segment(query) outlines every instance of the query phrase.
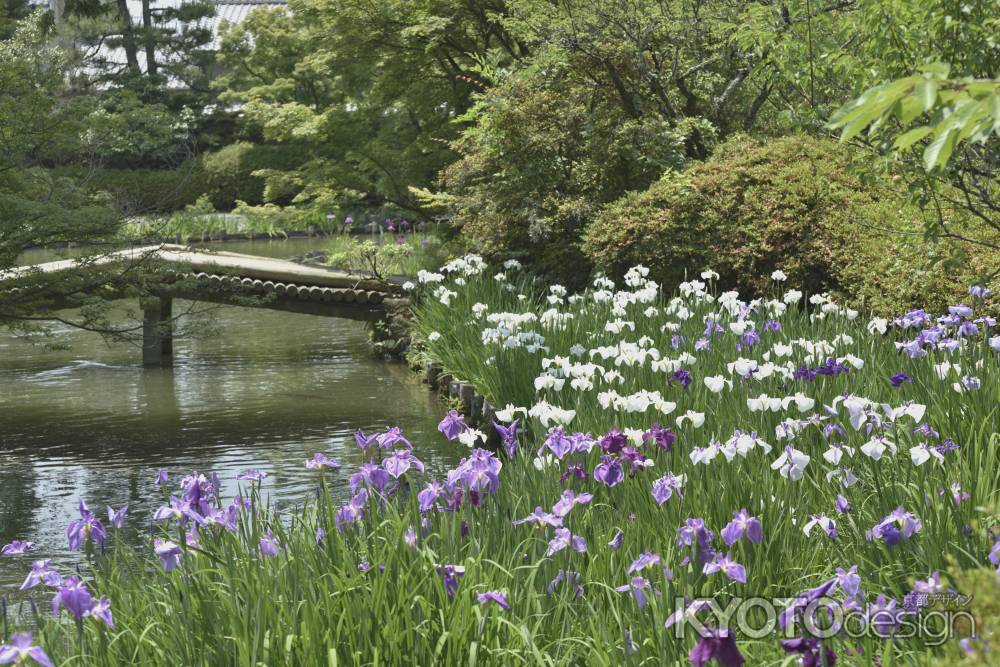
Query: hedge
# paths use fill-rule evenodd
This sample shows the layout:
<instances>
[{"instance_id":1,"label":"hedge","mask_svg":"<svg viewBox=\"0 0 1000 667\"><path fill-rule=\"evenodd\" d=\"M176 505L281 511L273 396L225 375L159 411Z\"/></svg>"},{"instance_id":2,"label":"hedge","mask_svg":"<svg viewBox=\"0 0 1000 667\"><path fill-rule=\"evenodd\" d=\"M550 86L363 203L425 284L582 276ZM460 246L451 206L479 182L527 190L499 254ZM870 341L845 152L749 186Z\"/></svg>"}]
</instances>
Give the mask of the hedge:
<instances>
[{"instance_id":1,"label":"hedge","mask_svg":"<svg viewBox=\"0 0 1000 667\"><path fill-rule=\"evenodd\" d=\"M236 142L203 156L201 161L204 177L203 188L217 210L228 211L234 209L238 200L250 205L260 205L264 203L265 178L253 173L260 170L290 171L300 166L308 159L309 151L300 146L290 145L265 145L246 142ZM288 204L296 192L289 191L284 193L269 192L269 203Z\"/></svg>"},{"instance_id":2,"label":"hedge","mask_svg":"<svg viewBox=\"0 0 1000 667\"><path fill-rule=\"evenodd\" d=\"M194 203L204 191L204 179L200 165L197 160L188 160L175 169L125 169L80 167L76 166L59 167L53 170L54 175L73 179L86 192L92 194L104 193L115 207L130 215L171 212Z\"/></svg>"}]
</instances>

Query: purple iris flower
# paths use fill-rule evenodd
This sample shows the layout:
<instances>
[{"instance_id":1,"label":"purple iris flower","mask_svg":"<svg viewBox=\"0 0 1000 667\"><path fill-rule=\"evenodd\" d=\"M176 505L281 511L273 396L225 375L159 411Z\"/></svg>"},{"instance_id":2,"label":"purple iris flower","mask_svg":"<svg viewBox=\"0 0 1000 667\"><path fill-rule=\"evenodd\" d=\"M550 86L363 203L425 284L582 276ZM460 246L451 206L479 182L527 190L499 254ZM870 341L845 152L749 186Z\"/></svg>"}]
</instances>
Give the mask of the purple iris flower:
<instances>
[{"instance_id":1,"label":"purple iris flower","mask_svg":"<svg viewBox=\"0 0 1000 667\"><path fill-rule=\"evenodd\" d=\"M568 463L566 469L560 477L560 484L565 484L570 480L575 479L581 481L586 480L588 476L588 472L585 467L577 463Z\"/></svg>"},{"instance_id":2,"label":"purple iris flower","mask_svg":"<svg viewBox=\"0 0 1000 667\"><path fill-rule=\"evenodd\" d=\"M345 527L361 519L363 515L363 511L368 501L368 490L362 487L351 499L351 500L340 508L335 515L335 523L339 531L344 529Z\"/></svg>"},{"instance_id":3,"label":"purple iris flower","mask_svg":"<svg viewBox=\"0 0 1000 667\"><path fill-rule=\"evenodd\" d=\"M745 584L747 580L747 574L744 566L732 559L731 554L722 555L718 553L715 558L710 562L706 563L703 568L703 574L707 575L719 572L723 573L730 579Z\"/></svg>"},{"instance_id":4,"label":"purple iris flower","mask_svg":"<svg viewBox=\"0 0 1000 667\"><path fill-rule=\"evenodd\" d=\"M357 492L363 482L369 489L382 493L390 481L388 472L381 467L373 463L365 463L360 466L359 471L351 476L349 481L352 494Z\"/></svg>"},{"instance_id":5,"label":"purple iris flower","mask_svg":"<svg viewBox=\"0 0 1000 667\"><path fill-rule=\"evenodd\" d=\"M762 528L760 520L758 518L750 516L747 510L744 508L738 512L734 512L734 518L721 530L721 535L727 546L731 546L745 536L751 543L760 544L762 540Z\"/></svg>"},{"instance_id":6,"label":"purple iris flower","mask_svg":"<svg viewBox=\"0 0 1000 667\"><path fill-rule=\"evenodd\" d=\"M79 550L86 542L91 541L98 545L103 545L106 535L106 529L101 522L87 506L81 497L79 504L80 519L74 520L68 525L66 529L70 550Z\"/></svg>"},{"instance_id":7,"label":"purple iris flower","mask_svg":"<svg viewBox=\"0 0 1000 667\"><path fill-rule=\"evenodd\" d=\"M888 546L893 546L911 537L922 529L922 523L917 517L900 506L872 528L866 535L870 541L880 540Z\"/></svg>"},{"instance_id":8,"label":"purple iris flower","mask_svg":"<svg viewBox=\"0 0 1000 667\"><path fill-rule=\"evenodd\" d=\"M660 564L661 560L659 555L647 550L645 551L631 563L627 570L627 574L631 574L656 565Z\"/></svg>"},{"instance_id":9,"label":"purple iris flower","mask_svg":"<svg viewBox=\"0 0 1000 667\"><path fill-rule=\"evenodd\" d=\"M394 450L393 455L384 461L383 466L388 473L397 480L412 467L422 473L425 469L424 465L421 461L411 454L411 451L406 449Z\"/></svg>"},{"instance_id":10,"label":"purple iris flower","mask_svg":"<svg viewBox=\"0 0 1000 667\"><path fill-rule=\"evenodd\" d=\"M34 550L37 546L34 542L17 540L14 540L7 544L0 549L0 554L7 556L22 555L30 551Z\"/></svg>"},{"instance_id":11,"label":"purple iris flower","mask_svg":"<svg viewBox=\"0 0 1000 667\"><path fill-rule=\"evenodd\" d=\"M850 503L847 498L840 494L838 494L835 503L835 507L839 514L844 514L849 513L852 509Z\"/></svg>"},{"instance_id":12,"label":"purple iris flower","mask_svg":"<svg viewBox=\"0 0 1000 667\"><path fill-rule=\"evenodd\" d=\"M720 628L701 637L698 642L691 650L689 654L689 659L693 667L703 667L714 658L723 667L740 667L745 661L737 646L733 635L729 629Z\"/></svg>"},{"instance_id":13,"label":"purple iris flower","mask_svg":"<svg viewBox=\"0 0 1000 667\"><path fill-rule=\"evenodd\" d=\"M899 608L897 600L887 598L879 593L874 604L869 604L866 613L866 619L870 627L880 636L884 638L889 637L897 631L901 622L901 617L909 613L905 609Z\"/></svg>"},{"instance_id":14,"label":"purple iris flower","mask_svg":"<svg viewBox=\"0 0 1000 667\"><path fill-rule=\"evenodd\" d=\"M906 329L913 328L921 328L931 320L931 316L923 309L913 309L903 316L894 320L894 324L898 327Z\"/></svg>"},{"instance_id":15,"label":"purple iris flower","mask_svg":"<svg viewBox=\"0 0 1000 667\"><path fill-rule=\"evenodd\" d=\"M8 644L0 645L0 665L13 664L22 665L29 659L45 667L54 667L54 663L41 647L32 644L33 637L31 633L24 632L12 634Z\"/></svg>"},{"instance_id":16,"label":"purple iris flower","mask_svg":"<svg viewBox=\"0 0 1000 667\"><path fill-rule=\"evenodd\" d=\"M693 383L693 379L689 371L684 369L680 369L671 374L671 379L678 381L685 390Z\"/></svg>"},{"instance_id":17,"label":"purple iris flower","mask_svg":"<svg viewBox=\"0 0 1000 667\"><path fill-rule=\"evenodd\" d=\"M905 373L901 372L894 375L890 378L890 382L893 387L899 387L903 384L908 382L912 382L912 378Z\"/></svg>"},{"instance_id":18,"label":"purple iris flower","mask_svg":"<svg viewBox=\"0 0 1000 667\"><path fill-rule=\"evenodd\" d=\"M563 517L559 515L547 513L540 507L536 507L534 511L524 518L512 521L512 525L520 525L526 523L532 523L539 527L551 526L554 527L561 527L563 523Z\"/></svg>"},{"instance_id":19,"label":"purple iris flower","mask_svg":"<svg viewBox=\"0 0 1000 667\"><path fill-rule=\"evenodd\" d=\"M251 469L242 472L235 478L239 481L261 482L270 475L266 472L255 469Z\"/></svg>"},{"instance_id":20,"label":"purple iris flower","mask_svg":"<svg viewBox=\"0 0 1000 667\"><path fill-rule=\"evenodd\" d=\"M57 618L61 607L67 609L75 618L82 618L94 607L94 601L85 584L77 576L71 576L59 587L52 601L52 608L53 616Z\"/></svg>"},{"instance_id":21,"label":"purple iris flower","mask_svg":"<svg viewBox=\"0 0 1000 667\"><path fill-rule=\"evenodd\" d=\"M627 435L615 428L611 428L599 441L600 446L606 454L614 454L622 451L628 443Z\"/></svg>"},{"instance_id":22,"label":"purple iris flower","mask_svg":"<svg viewBox=\"0 0 1000 667\"><path fill-rule=\"evenodd\" d=\"M190 502L186 500L181 500L173 496L169 496L169 505L160 507L153 515L153 519L157 521L176 519L184 526L189 519L194 519L197 523L201 523L203 519L198 512L193 509Z\"/></svg>"},{"instance_id":23,"label":"purple iris flower","mask_svg":"<svg viewBox=\"0 0 1000 667\"><path fill-rule=\"evenodd\" d=\"M33 562L29 573L19 590L24 591L41 584L52 587L60 586L62 582L62 577L58 572L51 568L51 559L39 560Z\"/></svg>"},{"instance_id":24,"label":"purple iris flower","mask_svg":"<svg viewBox=\"0 0 1000 667\"><path fill-rule=\"evenodd\" d=\"M948 309L949 314L957 317L964 318L971 316L974 312L972 308L964 304L956 304L958 305L949 306Z\"/></svg>"},{"instance_id":25,"label":"purple iris flower","mask_svg":"<svg viewBox=\"0 0 1000 667\"><path fill-rule=\"evenodd\" d=\"M701 337L695 341L694 346L694 351L703 351L711 349L711 340L706 337Z\"/></svg>"},{"instance_id":26,"label":"purple iris flower","mask_svg":"<svg viewBox=\"0 0 1000 667\"><path fill-rule=\"evenodd\" d=\"M210 478L196 471L182 479L180 486L184 494L184 498L190 506L200 513L204 513L208 511L212 502L214 501L217 490L221 484L214 472Z\"/></svg>"},{"instance_id":27,"label":"purple iris flower","mask_svg":"<svg viewBox=\"0 0 1000 667\"><path fill-rule=\"evenodd\" d=\"M102 596L92 607L86 615L96 618L104 622L110 628L114 629L114 624L111 609L111 602L107 596Z\"/></svg>"},{"instance_id":28,"label":"purple iris flower","mask_svg":"<svg viewBox=\"0 0 1000 667\"><path fill-rule=\"evenodd\" d=\"M567 516L574 506L578 504L583 505L588 503L592 500L593 495L589 493L584 493L576 494L571 490L567 489L562 494L559 501L556 502L552 509L552 513L556 516L561 517Z\"/></svg>"},{"instance_id":29,"label":"purple iris flower","mask_svg":"<svg viewBox=\"0 0 1000 667\"><path fill-rule=\"evenodd\" d=\"M509 459L513 459L516 453L517 447L517 431L519 423L519 419L514 419L509 426L504 426L495 422L493 424L496 431L499 435L507 453Z\"/></svg>"},{"instance_id":30,"label":"purple iris flower","mask_svg":"<svg viewBox=\"0 0 1000 667\"><path fill-rule=\"evenodd\" d=\"M938 349L946 350L950 352L954 352L959 350L962 346L962 341L958 339L948 338L946 339L942 339L937 345Z\"/></svg>"},{"instance_id":31,"label":"purple iris flower","mask_svg":"<svg viewBox=\"0 0 1000 667\"><path fill-rule=\"evenodd\" d=\"M313 457L305 462L306 468L313 469L323 470L327 468L331 468L335 469L340 468L340 464L335 460L326 456L323 452L316 452Z\"/></svg>"},{"instance_id":32,"label":"purple iris flower","mask_svg":"<svg viewBox=\"0 0 1000 667\"><path fill-rule=\"evenodd\" d=\"M697 546L699 557L702 563L706 563L712 559L714 555L714 551L711 545L714 535L705 525L703 520L699 518L688 518L683 526L679 528L675 539L676 543L679 547L688 546Z\"/></svg>"},{"instance_id":33,"label":"purple iris flower","mask_svg":"<svg viewBox=\"0 0 1000 667\"><path fill-rule=\"evenodd\" d=\"M969 287L969 294L974 297L981 299L985 299L989 297L991 293L990 289L983 285L974 285Z\"/></svg>"},{"instance_id":34,"label":"purple iris flower","mask_svg":"<svg viewBox=\"0 0 1000 667\"><path fill-rule=\"evenodd\" d=\"M658 423L654 422L652 426L643 435L643 442L648 443L652 442L659 448L663 450L670 451L676 440L676 434L670 429L666 427L661 427Z\"/></svg>"},{"instance_id":35,"label":"purple iris flower","mask_svg":"<svg viewBox=\"0 0 1000 667\"><path fill-rule=\"evenodd\" d=\"M836 653L831 649L822 645L819 640L809 637L802 637L788 640L780 640L781 647L787 653L798 653L803 655L799 663L804 667L832 667L836 661Z\"/></svg>"},{"instance_id":36,"label":"purple iris flower","mask_svg":"<svg viewBox=\"0 0 1000 667\"><path fill-rule=\"evenodd\" d=\"M156 484L158 487L167 484L169 481L169 477L167 471L163 469L159 469L157 475Z\"/></svg>"},{"instance_id":37,"label":"purple iris flower","mask_svg":"<svg viewBox=\"0 0 1000 667\"><path fill-rule=\"evenodd\" d=\"M620 461L608 456L602 456L602 462L597 465L594 470L594 479L603 483L609 488L613 487L623 480L624 475Z\"/></svg>"},{"instance_id":38,"label":"purple iris flower","mask_svg":"<svg viewBox=\"0 0 1000 667\"><path fill-rule=\"evenodd\" d=\"M790 604L778 617L779 624L782 629L786 628L789 622L796 618L802 610L810 606L810 604L827 596L830 591L836 586L839 578L835 577L828 580L815 588L804 591L795 596Z\"/></svg>"},{"instance_id":39,"label":"purple iris flower","mask_svg":"<svg viewBox=\"0 0 1000 667\"><path fill-rule=\"evenodd\" d=\"M421 513L425 513L429 511L434 507L437 500L445 491L445 487L436 481L431 479L426 485L424 489L418 493L419 509Z\"/></svg>"},{"instance_id":40,"label":"purple iris flower","mask_svg":"<svg viewBox=\"0 0 1000 667\"><path fill-rule=\"evenodd\" d=\"M918 338L915 339L896 344L897 348L901 350L911 358L916 359L926 357L928 353L923 347L923 341Z\"/></svg>"},{"instance_id":41,"label":"purple iris flower","mask_svg":"<svg viewBox=\"0 0 1000 667\"><path fill-rule=\"evenodd\" d=\"M478 594L477 597L479 604L487 604L493 602L505 610L510 610L510 606L504 594L499 591L490 591Z\"/></svg>"},{"instance_id":42,"label":"purple iris flower","mask_svg":"<svg viewBox=\"0 0 1000 667\"><path fill-rule=\"evenodd\" d=\"M583 537L577 535L573 535L569 530L563 527L560 527L555 530L555 536L550 542L545 555L549 557L569 547L579 553L585 553L587 550L586 543Z\"/></svg>"},{"instance_id":43,"label":"purple iris flower","mask_svg":"<svg viewBox=\"0 0 1000 667\"><path fill-rule=\"evenodd\" d=\"M648 597L645 590L651 590L654 594L659 595L659 591L652 587L649 581L643 577L637 575L631 579L629 584L617 587L616 592L631 592L637 603L639 609L643 609L648 602Z\"/></svg>"},{"instance_id":44,"label":"purple iris flower","mask_svg":"<svg viewBox=\"0 0 1000 667\"><path fill-rule=\"evenodd\" d=\"M168 540L154 539L154 551L156 555L161 561L163 567L166 572L171 572L179 563L183 553L182 549L175 543Z\"/></svg>"},{"instance_id":45,"label":"purple iris flower","mask_svg":"<svg viewBox=\"0 0 1000 667\"><path fill-rule=\"evenodd\" d=\"M646 466L647 457L634 447L629 446L624 448L621 453L619 461L623 469L627 467L630 473L634 475L639 471L643 470Z\"/></svg>"},{"instance_id":46,"label":"purple iris flower","mask_svg":"<svg viewBox=\"0 0 1000 667\"><path fill-rule=\"evenodd\" d=\"M376 443L379 436L378 434L374 434L367 437L362 430L358 429L354 435L357 446L361 449L365 450L374 443Z\"/></svg>"},{"instance_id":47,"label":"purple iris flower","mask_svg":"<svg viewBox=\"0 0 1000 667\"><path fill-rule=\"evenodd\" d=\"M617 529L614 535L607 545L610 549L617 550L622 546L624 539L624 533L621 529Z\"/></svg>"},{"instance_id":48,"label":"purple iris flower","mask_svg":"<svg viewBox=\"0 0 1000 667\"><path fill-rule=\"evenodd\" d=\"M108 506L109 525L116 529L121 529L124 525L124 521L128 511L128 507L127 505L116 511L112 507Z\"/></svg>"},{"instance_id":49,"label":"purple iris flower","mask_svg":"<svg viewBox=\"0 0 1000 667\"><path fill-rule=\"evenodd\" d=\"M458 437L466 428L464 417L454 410L450 410L438 424L438 429L450 442Z\"/></svg>"},{"instance_id":50,"label":"purple iris flower","mask_svg":"<svg viewBox=\"0 0 1000 667\"><path fill-rule=\"evenodd\" d=\"M981 389L981 382L979 378L972 376L967 375L962 378L962 385L968 390L973 391Z\"/></svg>"},{"instance_id":51,"label":"purple iris flower","mask_svg":"<svg viewBox=\"0 0 1000 667\"><path fill-rule=\"evenodd\" d=\"M401 444L408 449L413 449L412 445L405 437L399 427L393 427L376 437L380 447L384 449L389 449L394 448L397 444Z\"/></svg>"},{"instance_id":52,"label":"purple iris flower","mask_svg":"<svg viewBox=\"0 0 1000 667\"><path fill-rule=\"evenodd\" d=\"M259 539L259 548L260 554L264 557L274 557L278 555L280 546L280 542L269 528Z\"/></svg>"},{"instance_id":53,"label":"purple iris flower","mask_svg":"<svg viewBox=\"0 0 1000 667\"><path fill-rule=\"evenodd\" d=\"M479 500L481 494L493 495L499 489L499 473L503 464L493 453L478 447L472 451L469 457L462 459L457 467L448 473L448 485L453 488L458 487L464 487L469 493L470 499L474 506L478 506Z\"/></svg>"},{"instance_id":54,"label":"purple iris flower","mask_svg":"<svg viewBox=\"0 0 1000 667\"><path fill-rule=\"evenodd\" d=\"M969 337L977 335L980 332L978 327L973 321L965 321L958 327L957 334L963 337Z\"/></svg>"},{"instance_id":55,"label":"purple iris flower","mask_svg":"<svg viewBox=\"0 0 1000 667\"><path fill-rule=\"evenodd\" d=\"M855 599L861 595L861 578L857 573L857 565L852 565L849 570L845 570L839 566L836 570L836 574L835 581L848 599Z\"/></svg>"},{"instance_id":56,"label":"purple iris flower","mask_svg":"<svg viewBox=\"0 0 1000 667\"><path fill-rule=\"evenodd\" d=\"M652 488L652 494L658 505L662 506L665 503L675 494L680 498L684 498L681 486L684 477L676 477L671 473L668 472L662 477L654 481Z\"/></svg>"},{"instance_id":57,"label":"purple iris flower","mask_svg":"<svg viewBox=\"0 0 1000 667\"><path fill-rule=\"evenodd\" d=\"M560 569L554 579L547 585L547 593L551 595L559 586L564 580L567 584L572 586L577 597L583 597L585 593L582 583L582 575L578 572Z\"/></svg>"},{"instance_id":58,"label":"purple iris flower","mask_svg":"<svg viewBox=\"0 0 1000 667\"><path fill-rule=\"evenodd\" d=\"M411 526L405 532L403 537L404 541L407 545L411 547L415 547L417 540L417 536L415 532Z\"/></svg>"},{"instance_id":59,"label":"purple iris flower","mask_svg":"<svg viewBox=\"0 0 1000 667\"><path fill-rule=\"evenodd\" d=\"M449 565L438 566L437 570L443 581L445 590L449 597L453 597L458 590L459 580L465 573L465 566Z\"/></svg>"},{"instance_id":60,"label":"purple iris flower","mask_svg":"<svg viewBox=\"0 0 1000 667\"><path fill-rule=\"evenodd\" d=\"M743 334L741 338L741 349L750 349L760 341L760 337L758 333L755 329L750 329Z\"/></svg>"},{"instance_id":61,"label":"purple iris flower","mask_svg":"<svg viewBox=\"0 0 1000 667\"><path fill-rule=\"evenodd\" d=\"M539 457L546 447L550 450L557 459L561 460L574 449L574 440L566 434L561 427L554 427L548 433L546 438L538 452Z\"/></svg>"}]
</instances>

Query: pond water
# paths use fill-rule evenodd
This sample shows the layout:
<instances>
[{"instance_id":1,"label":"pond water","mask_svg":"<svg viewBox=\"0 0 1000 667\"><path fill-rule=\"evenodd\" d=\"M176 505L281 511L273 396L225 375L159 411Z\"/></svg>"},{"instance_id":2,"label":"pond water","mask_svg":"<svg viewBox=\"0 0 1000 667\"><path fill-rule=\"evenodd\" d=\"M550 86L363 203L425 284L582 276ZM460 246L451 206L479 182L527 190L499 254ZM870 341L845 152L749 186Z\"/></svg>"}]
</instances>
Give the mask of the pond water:
<instances>
[{"instance_id":1,"label":"pond water","mask_svg":"<svg viewBox=\"0 0 1000 667\"><path fill-rule=\"evenodd\" d=\"M76 514L79 497L105 520L107 506L129 505L129 525L148 528L151 515L162 502L154 483L158 468L166 469L175 482L193 469L217 472L226 484L222 494L227 498L236 493L236 473L257 467L270 473L263 489L279 506L297 502L315 489L315 475L305 469L303 461L322 450L344 464L334 478L346 496L347 470L363 462L362 452L353 445L353 430L401 426L429 468L437 472L456 463L462 452L445 444L435 429L443 407L404 365L371 359L363 323L260 309L220 306L203 315L211 335L175 338L172 369L143 369L140 348L127 344L108 345L95 334L68 328L57 329L55 342L69 346L63 351L34 346L0 330L0 546L13 539L28 539L39 544L33 558L54 558L57 564L71 568L77 556L68 551L65 526ZM323 248L323 240L297 239L286 241L229 242L221 245L228 251L283 257ZM27 572L28 559L0 558L0 595L19 585ZM66 257L65 252L29 251L21 262L33 263Z\"/></svg>"}]
</instances>

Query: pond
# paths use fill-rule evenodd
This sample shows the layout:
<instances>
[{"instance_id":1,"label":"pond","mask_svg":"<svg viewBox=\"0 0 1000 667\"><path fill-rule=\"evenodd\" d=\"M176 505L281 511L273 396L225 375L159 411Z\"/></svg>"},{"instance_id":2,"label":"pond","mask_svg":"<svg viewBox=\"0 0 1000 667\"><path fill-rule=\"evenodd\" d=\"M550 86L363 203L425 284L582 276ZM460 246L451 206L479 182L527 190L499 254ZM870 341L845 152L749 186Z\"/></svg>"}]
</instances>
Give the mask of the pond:
<instances>
[{"instance_id":1,"label":"pond","mask_svg":"<svg viewBox=\"0 0 1000 667\"><path fill-rule=\"evenodd\" d=\"M76 555L68 551L65 527L76 515L80 497L104 520L107 506L129 505L129 525L148 527L161 498L154 483L159 468L166 469L175 482L193 469L217 472L224 482L223 495L228 498L236 493L235 475L245 469L258 468L271 473L263 488L279 506L299 502L315 489L315 474L305 469L304 461L320 450L338 459L345 468L334 476L346 495L346 470L363 462L364 456L354 445L353 430L401 426L429 468L439 471L456 463L462 452L445 444L435 429L443 407L404 365L382 362L370 357L365 326L359 322L223 305L207 313L211 335L175 339L174 364L170 369L143 369L140 348L126 344L107 345L99 335L68 328L57 328L55 342L67 344L67 350L43 349L0 331L0 545L14 539L29 539L39 545L34 555L71 567ZM324 247L322 239L222 243L227 251L285 257ZM18 586L26 574L27 561L0 558L0 590ZM33 263L65 257L66 252L29 251L21 261Z\"/></svg>"}]
</instances>

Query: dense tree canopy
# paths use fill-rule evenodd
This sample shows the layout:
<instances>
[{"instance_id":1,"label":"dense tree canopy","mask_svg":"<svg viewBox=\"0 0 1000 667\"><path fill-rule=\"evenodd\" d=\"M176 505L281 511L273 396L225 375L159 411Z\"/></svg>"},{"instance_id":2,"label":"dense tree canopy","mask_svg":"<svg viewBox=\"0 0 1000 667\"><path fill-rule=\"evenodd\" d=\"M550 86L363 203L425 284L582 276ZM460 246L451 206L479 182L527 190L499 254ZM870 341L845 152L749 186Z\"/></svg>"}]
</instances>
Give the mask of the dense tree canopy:
<instances>
[{"instance_id":1,"label":"dense tree canopy","mask_svg":"<svg viewBox=\"0 0 1000 667\"><path fill-rule=\"evenodd\" d=\"M681 174L711 159L715 148L740 134L762 142L802 133L821 140L842 137L865 185L894 201L887 227L950 242L924 254L952 262L998 250L1000 129L998 17L992 0L794 0L750 3L733 0L379 0L290 0L286 6L258 8L214 38L205 27L212 3L66 1L63 14L26 17L27 4L12 0L5 5L0 36L8 35L3 70L5 100L37 98L37 105L6 105L5 126L24 128L9 136L2 193L13 202L4 221L8 262L19 245L67 236L95 238L116 208L135 214L193 203L224 210L267 203L308 212L436 218L450 222L464 244L488 253L514 254L555 275L583 279L597 253L580 249L586 228L639 192L656 202L664 174ZM37 229L24 222L46 207L56 211ZM985 270L983 256L970 263Z\"/></svg>"}]
</instances>

